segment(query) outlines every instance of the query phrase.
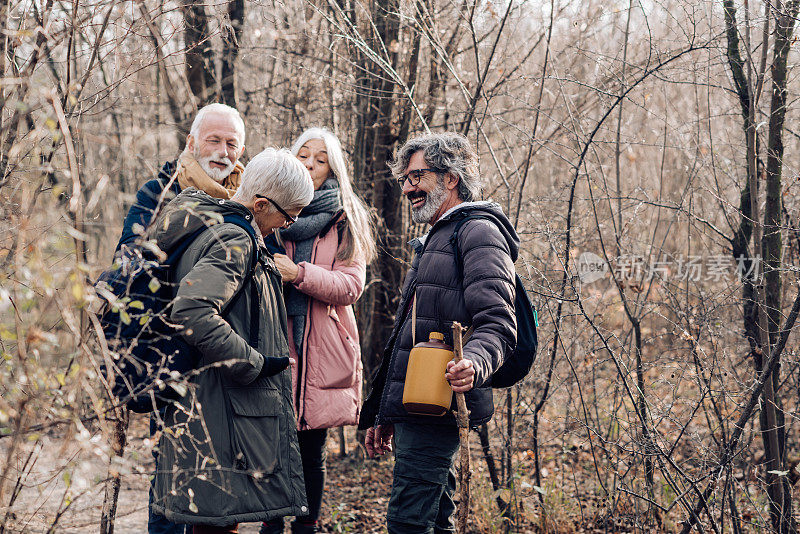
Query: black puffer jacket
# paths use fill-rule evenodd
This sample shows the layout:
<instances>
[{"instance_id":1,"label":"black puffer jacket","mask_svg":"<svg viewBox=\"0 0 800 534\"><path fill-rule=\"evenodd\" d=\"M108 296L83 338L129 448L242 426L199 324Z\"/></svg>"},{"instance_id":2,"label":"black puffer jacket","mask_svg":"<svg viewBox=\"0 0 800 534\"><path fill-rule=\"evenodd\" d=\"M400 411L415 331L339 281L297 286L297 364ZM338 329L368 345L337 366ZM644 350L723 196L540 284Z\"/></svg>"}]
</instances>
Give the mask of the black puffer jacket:
<instances>
[{"instance_id":1,"label":"black puffer jacket","mask_svg":"<svg viewBox=\"0 0 800 534\"><path fill-rule=\"evenodd\" d=\"M476 370L475 387L466 394L471 424L478 425L490 420L494 411L490 376L502 364L504 356L516 343L516 318L514 313L515 283L514 262L518 257L519 237L499 205L487 201L461 204L434 224L427 236L410 242L415 250L411 268L406 276L393 331L380 368L373 381L373 389L363 407L359 427L365 429L373 425L410 421L456 425L452 412L440 417L409 415L403 407L402 398L409 353L413 346L410 309L414 290L417 296L416 342L427 341L430 331L439 331L445 334L447 343L452 343L452 321L459 321L463 326L474 326L474 332L464 346L464 357L472 361ZM463 258L463 282L460 278L451 238L457 222L468 215L479 215L483 218L466 221L458 232L459 247Z\"/></svg>"}]
</instances>

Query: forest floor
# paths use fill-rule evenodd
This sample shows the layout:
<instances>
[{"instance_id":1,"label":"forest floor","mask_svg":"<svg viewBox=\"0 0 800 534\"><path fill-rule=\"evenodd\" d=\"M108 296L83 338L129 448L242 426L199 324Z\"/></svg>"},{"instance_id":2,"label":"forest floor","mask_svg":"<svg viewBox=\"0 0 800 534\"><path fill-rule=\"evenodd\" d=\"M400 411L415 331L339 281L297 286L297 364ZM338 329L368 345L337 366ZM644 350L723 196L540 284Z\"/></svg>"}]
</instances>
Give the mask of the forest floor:
<instances>
[{"instance_id":1,"label":"forest floor","mask_svg":"<svg viewBox=\"0 0 800 534\"><path fill-rule=\"evenodd\" d=\"M552 437L540 443L541 480L537 486L534 476L534 452L528 448L533 441L528 426L522 425L515 429L512 479L514 490L493 491L477 433L471 432L472 500L468 534L505 532L497 498L514 503L512 508L515 524L507 531L518 533L560 533L676 532L684 515L676 508L664 517L661 525L641 525L644 516L653 517L633 495L637 487L623 485L606 477L599 482L596 458L610 453L609 446L596 441L590 445L580 427L568 428L556 419L542 419L540 434ZM87 430L80 436L54 432L38 436L37 444L22 443L16 454L16 465L8 475L3 502L8 502L8 495L16 495L9 514L0 514L0 533L99 533L105 478L108 472L106 451L99 433L92 434ZM323 533L386 533L385 517L392 476L393 460L390 455L377 460L365 459L363 447L357 444L355 428L346 428L347 455L341 456L337 431L329 433L327 486L321 517ZM149 478L153 465L146 417L134 416L129 431L129 442L120 471L123 476L114 532L118 534L146 533ZM490 428L494 455L501 453L501 428L491 423ZM603 497L602 488L618 484L613 504ZM240 527L241 534L258 534L259 524L245 524ZM667 505L672 498L662 485L656 499ZM630 478L638 480L636 461L626 463ZM8 439L0 441L0 457L7 458ZM15 486L19 470L28 471L24 484ZM501 467L504 459L495 456L496 464ZM749 512L743 508L743 519L747 521Z\"/></svg>"},{"instance_id":2,"label":"forest floor","mask_svg":"<svg viewBox=\"0 0 800 534\"><path fill-rule=\"evenodd\" d=\"M57 433L39 436L39 444L34 447L21 446L15 471L24 466L27 459L29 473L23 485L19 486L10 512L6 518L4 532L51 533L99 533L104 483L108 467L98 438L91 439L80 448L74 445L81 440L68 439ZM329 448L327 486L321 517L323 532L344 533L385 533L385 514L391 485L393 460L390 456L375 460L365 459L363 447L357 445L355 429L347 428L346 435L348 454L342 458L337 432L331 432L328 441ZM114 533L119 534L146 533L149 479L147 474L153 467L145 418L137 416L132 420L126 452L127 467L120 469L123 474ZM499 522L496 507L487 514L485 509L493 497L487 489L488 481L480 456L477 436L473 432L473 512L470 522L470 532L497 532L490 524ZM257 534L259 524L244 524L239 527L242 534ZM16 473L11 472L6 490L7 496L15 485ZM521 525L515 532L533 532L532 526ZM0 455L5 458L7 441L0 442Z\"/></svg>"},{"instance_id":3,"label":"forest floor","mask_svg":"<svg viewBox=\"0 0 800 534\"><path fill-rule=\"evenodd\" d=\"M46 533L99 533L104 482L108 467L97 436L78 448L69 448L81 440L54 434L40 436L40 444L33 448L22 447L21 451L32 451L25 485L21 486L5 525L5 532ZM391 483L393 460L389 455L377 460L365 459L363 448L357 444L355 429L347 428L346 435L348 454L342 458L337 432L330 432L327 486L321 517L323 532L344 533L385 533L385 515ZM548 492L547 506L552 512L548 518L546 532L630 532L623 523L598 522L591 514L600 507L593 504L592 492L587 492L584 471L574 460L588 460L577 447L567 455L557 454L560 447L553 444L543 456L544 491ZM146 533L149 473L153 467L145 418L137 416L132 420L121 488L114 532L118 534ZM511 494L508 490L492 491L477 435L472 432L472 505L468 533L502 532L502 519L496 503L497 496L508 501ZM511 532L542 532L537 488L531 484L532 453L525 451L514 456L517 473L516 510L517 523ZM259 524L242 524L240 529L241 534L257 534ZM566 478L557 475L568 467L571 474ZM0 441L0 455L6 456L5 443ZM29 455L20 454L20 468ZM68 484L70 497L64 500Z\"/></svg>"}]
</instances>

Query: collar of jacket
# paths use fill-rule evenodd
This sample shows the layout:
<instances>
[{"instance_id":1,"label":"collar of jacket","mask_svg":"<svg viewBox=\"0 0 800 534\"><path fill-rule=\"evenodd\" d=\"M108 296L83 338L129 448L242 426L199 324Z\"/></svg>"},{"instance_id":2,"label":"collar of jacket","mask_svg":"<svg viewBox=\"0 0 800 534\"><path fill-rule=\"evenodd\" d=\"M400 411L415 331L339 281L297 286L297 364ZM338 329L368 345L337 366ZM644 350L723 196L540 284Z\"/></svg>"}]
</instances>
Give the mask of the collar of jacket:
<instances>
[{"instance_id":1,"label":"collar of jacket","mask_svg":"<svg viewBox=\"0 0 800 534\"><path fill-rule=\"evenodd\" d=\"M500 207L497 203L490 201L474 201L472 202L463 202L448 210L431 228L427 233L417 238L413 239L408 243L412 248L417 255L422 251L429 236L439 227L445 224L457 216L459 212L492 207Z\"/></svg>"},{"instance_id":2,"label":"collar of jacket","mask_svg":"<svg viewBox=\"0 0 800 534\"><path fill-rule=\"evenodd\" d=\"M177 160L165 162L158 174L158 179L165 183L169 182L174 174L177 167Z\"/></svg>"},{"instance_id":3,"label":"collar of jacket","mask_svg":"<svg viewBox=\"0 0 800 534\"><path fill-rule=\"evenodd\" d=\"M263 236L255 220L254 214L245 206L235 201L228 199L220 199L211 197L209 194L193 187L190 187L183 190L183 194L187 196L199 196L206 197L206 201L211 201L222 206L226 209L236 212L250 222L250 223L256 231L256 240L260 249L266 250ZM266 252L269 257L272 257L272 253Z\"/></svg>"}]
</instances>

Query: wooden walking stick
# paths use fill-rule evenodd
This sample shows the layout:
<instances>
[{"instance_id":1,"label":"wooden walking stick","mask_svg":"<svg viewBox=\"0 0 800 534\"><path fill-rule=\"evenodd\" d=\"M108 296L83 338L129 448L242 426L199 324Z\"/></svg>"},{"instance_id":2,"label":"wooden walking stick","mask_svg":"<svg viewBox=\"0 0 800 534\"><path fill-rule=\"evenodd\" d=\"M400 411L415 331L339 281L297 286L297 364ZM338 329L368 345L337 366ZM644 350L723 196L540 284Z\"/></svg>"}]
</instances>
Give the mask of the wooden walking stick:
<instances>
[{"instance_id":1,"label":"wooden walking stick","mask_svg":"<svg viewBox=\"0 0 800 534\"><path fill-rule=\"evenodd\" d=\"M471 475L469 441L469 412L467 408L464 393L455 393L457 408L456 418L459 429L460 447L460 460L459 481L461 498L458 505L457 514L456 533L465 534L470 507L470 483ZM462 332L464 330L460 323L454 321L452 326L453 336L454 361L457 363L463 359Z\"/></svg>"}]
</instances>

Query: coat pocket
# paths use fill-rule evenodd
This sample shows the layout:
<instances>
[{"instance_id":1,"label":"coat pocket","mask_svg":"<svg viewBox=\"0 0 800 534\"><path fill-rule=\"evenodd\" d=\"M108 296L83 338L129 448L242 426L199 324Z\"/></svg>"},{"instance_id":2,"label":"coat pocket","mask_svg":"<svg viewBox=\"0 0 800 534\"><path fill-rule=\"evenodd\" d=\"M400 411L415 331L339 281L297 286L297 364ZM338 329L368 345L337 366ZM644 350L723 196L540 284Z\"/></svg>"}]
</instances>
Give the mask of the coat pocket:
<instances>
[{"instance_id":1,"label":"coat pocket","mask_svg":"<svg viewBox=\"0 0 800 534\"><path fill-rule=\"evenodd\" d=\"M277 390L262 388L226 388L226 393L230 401L231 412L231 439L233 447L234 469L249 471L253 477L258 478L280 471L280 465L282 438L280 430L281 398Z\"/></svg>"},{"instance_id":2,"label":"coat pocket","mask_svg":"<svg viewBox=\"0 0 800 534\"><path fill-rule=\"evenodd\" d=\"M327 314L333 325L333 336L324 347L314 347L315 352L325 356L318 359L317 368L318 382L322 389L336 389L352 387L357 382L359 374L360 348L341 321L334 306L328 305Z\"/></svg>"}]
</instances>

